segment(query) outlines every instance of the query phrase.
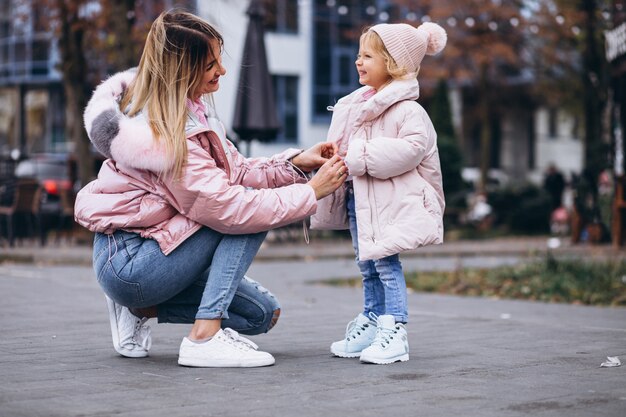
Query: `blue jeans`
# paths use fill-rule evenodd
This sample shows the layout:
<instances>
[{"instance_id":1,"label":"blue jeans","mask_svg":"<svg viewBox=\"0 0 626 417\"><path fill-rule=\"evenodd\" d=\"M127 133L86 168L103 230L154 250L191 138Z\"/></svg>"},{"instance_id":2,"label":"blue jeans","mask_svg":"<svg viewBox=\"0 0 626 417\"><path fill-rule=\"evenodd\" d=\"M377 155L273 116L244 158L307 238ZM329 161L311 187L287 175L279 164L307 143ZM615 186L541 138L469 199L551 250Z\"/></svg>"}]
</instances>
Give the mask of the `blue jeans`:
<instances>
[{"instance_id":1,"label":"blue jeans","mask_svg":"<svg viewBox=\"0 0 626 417\"><path fill-rule=\"evenodd\" d=\"M228 327L245 334L257 334L267 332L271 327L270 323L275 310L281 307L270 292L252 280L244 276L267 233L240 235L225 235L205 227L188 238L166 257L155 240L142 238L139 234L117 231L111 235L97 233L94 240L93 264L98 282L106 294L117 303L132 308L157 306L159 322L174 323L192 323L197 319L222 319L222 327Z\"/></svg>"},{"instance_id":2,"label":"blue jeans","mask_svg":"<svg viewBox=\"0 0 626 417\"><path fill-rule=\"evenodd\" d=\"M407 299L406 284L399 255L392 255L381 259L364 261L359 261L358 234L355 207L355 200L353 187L350 183L347 188L346 205L353 247L355 251L357 264L362 275L364 296L364 309L363 314L368 315L371 311L377 315L393 315L396 321L404 323L408 321Z\"/></svg>"}]
</instances>

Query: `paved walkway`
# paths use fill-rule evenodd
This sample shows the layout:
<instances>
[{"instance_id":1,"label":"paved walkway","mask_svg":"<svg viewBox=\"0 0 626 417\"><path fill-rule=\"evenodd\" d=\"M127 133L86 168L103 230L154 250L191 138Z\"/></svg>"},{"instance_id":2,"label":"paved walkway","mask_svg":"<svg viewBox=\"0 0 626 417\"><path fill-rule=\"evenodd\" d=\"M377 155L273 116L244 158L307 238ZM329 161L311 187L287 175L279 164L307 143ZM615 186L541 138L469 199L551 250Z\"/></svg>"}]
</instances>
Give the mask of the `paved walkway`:
<instances>
[{"instance_id":1,"label":"paved walkway","mask_svg":"<svg viewBox=\"0 0 626 417\"><path fill-rule=\"evenodd\" d=\"M447 242L443 245L429 246L403 254L402 258L462 257L485 256L543 256L548 250L557 255L577 257L626 257L626 250L617 250L609 245L572 245L568 238L552 239L552 244L558 246L549 248L549 238L542 236L540 237L516 237L480 240ZM354 252L348 240L333 240L313 237L308 245L300 239L294 242L280 243L264 243L255 260L259 261L333 259L339 258L354 259ZM58 244L51 242L49 246L39 247L28 244L11 248L0 245L0 262L8 261L22 263L50 263L91 265L91 249L88 245L76 246L62 242Z\"/></svg>"},{"instance_id":2,"label":"paved walkway","mask_svg":"<svg viewBox=\"0 0 626 417\"><path fill-rule=\"evenodd\" d=\"M626 308L604 308L424 294L409 294L411 359L408 363L380 366L359 364L357 360L333 358L328 352L329 343L342 337L345 326L361 304L360 289L327 287L314 283L319 279L356 273L348 243L332 244L327 242L303 248L299 245L269 245L263 248L249 273L273 291L282 302L283 316L272 333L252 338L264 349L273 353L278 363L273 367L254 369L193 369L176 366L178 345L190 326L152 324L154 344L149 359L128 359L117 356L111 346L105 303L89 265L89 248L53 247L33 249L0 250L0 257L20 261L0 263L0 377L0 416L274 416L531 416L626 416L626 364L616 368L599 368L607 356L618 356L626 363ZM416 268L427 267L429 258L490 256L496 258L545 252L546 239L453 243L414 255ZM561 253L576 256L606 256L609 248L560 248Z\"/></svg>"}]
</instances>

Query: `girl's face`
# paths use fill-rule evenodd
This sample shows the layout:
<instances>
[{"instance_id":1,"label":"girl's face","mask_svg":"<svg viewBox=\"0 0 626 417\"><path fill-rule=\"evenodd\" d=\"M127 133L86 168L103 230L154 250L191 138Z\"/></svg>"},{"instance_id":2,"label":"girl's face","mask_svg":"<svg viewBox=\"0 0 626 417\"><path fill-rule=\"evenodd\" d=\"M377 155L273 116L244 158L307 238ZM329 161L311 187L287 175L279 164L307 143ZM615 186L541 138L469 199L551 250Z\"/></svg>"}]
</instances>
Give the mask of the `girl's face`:
<instances>
[{"instance_id":1,"label":"girl's face","mask_svg":"<svg viewBox=\"0 0 626 417\"><path fill-rule=\"evenodd\" d=\"M371 47L368 42L361 42L358 55L355 63L359 76L359 82L360 84L369 86L377 90L384 86L391 78L387 71L385 60L382 54L374 51Z\"/></svg>"},{"instance_id":2,"label":"girl's face","mask_svg":"<svg viewBox=\"0 0 626 417\"><path fill-rule=\"evenodd\" d=\"M221 49L217 40L211 40L211 47L213 58L208 61L205 66L201 84L196 91L194 95L195 100L202 95L216 92L219 88L219 78L226 74L226 69L222 64Z\"/></svg>"}]
</instances>

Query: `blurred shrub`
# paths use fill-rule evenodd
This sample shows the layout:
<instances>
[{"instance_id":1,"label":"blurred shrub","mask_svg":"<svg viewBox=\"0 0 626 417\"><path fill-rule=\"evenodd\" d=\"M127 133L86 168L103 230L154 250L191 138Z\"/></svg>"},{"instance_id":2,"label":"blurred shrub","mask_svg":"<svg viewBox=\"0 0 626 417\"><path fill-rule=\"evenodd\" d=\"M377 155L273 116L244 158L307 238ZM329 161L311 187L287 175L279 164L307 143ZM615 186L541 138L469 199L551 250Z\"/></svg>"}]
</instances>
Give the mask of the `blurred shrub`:
<instances>
[{"instance_id":1,"label":"blurred shrub","mask_svg":"<svg viewBox=\"0 0 626 417\"><path fill-rule=\"evenodd\" d=\"M563 259L557 259L549 254L544 258L524 264L487 269L458 269L453 271L405 272L407 287L417 291L488 297L595 305L626 306L626 260L590 261ZM345 279L337 278L323 281L325 283L331 285L359 287L363 284L361 278Z\"/></svg>"},{"instance_id":2,"label":"blurred shrub","mask_svg":"<svg viewBox=\"0 0 626 417\"><path fill-rule=\"evenodd\" d=\"M549 194L539 187L531 184L525 184L517 187L507 187L493 191L488 194L488 203L492 206L495 219L495 225L503 227L512 232L535 233L549 233L549 222L551 211L551 202Z\"/></svg>"},{"instance_id":3,"label":"blurred shrub","mask_svg":"<svg viewBox=\"0 0 626 417\"><path fill-rule=\"evenodd\" d=\"M488 269L464 269L450 272L410 273L406 274L407 286L418 291L449 293L463 295L496 297L556 302L562 302L592 305L607 305L622 306L626 305L626 261L589 261L558 259L548 255L546 259L526 264Z\"/></svg>"}]
</instances>

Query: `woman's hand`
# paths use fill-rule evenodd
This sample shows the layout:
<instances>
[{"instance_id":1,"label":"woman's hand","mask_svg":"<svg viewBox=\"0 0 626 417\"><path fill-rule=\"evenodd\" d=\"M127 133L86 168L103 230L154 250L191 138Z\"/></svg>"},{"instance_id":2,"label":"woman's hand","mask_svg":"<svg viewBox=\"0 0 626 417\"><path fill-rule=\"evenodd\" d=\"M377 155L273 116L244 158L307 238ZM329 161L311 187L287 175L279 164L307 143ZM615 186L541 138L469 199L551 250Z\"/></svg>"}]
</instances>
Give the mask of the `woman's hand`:
<instances>
[{"instance_id":1,"label":"woman's hand","mask_svg":"<svg viewBox=\"0 0 626 417\"><path fill-rule=\"evenodd\" d=\"M292 163L301 170L305 172L309 172L320 167L337 153L337 145L332 142L320 142L303 152L293 158L292 159Z\"/></svg>"},{"instance_id":2,"label":"woman's hand","mask_svg":"<svg viewBox=\"0 0 626 417\"><path fill-rule=\"evenodd\" d=\"M318 200L332 193L344 183L348 173L348 170L343 160L336 154L322 165L318 171L308 183L315 191L316 199Z\"/></svg>"}]
</instances>

